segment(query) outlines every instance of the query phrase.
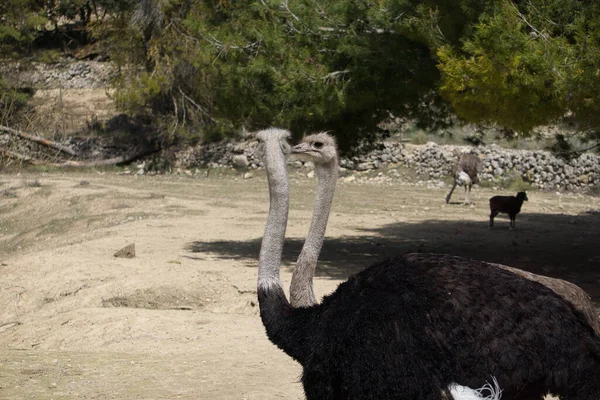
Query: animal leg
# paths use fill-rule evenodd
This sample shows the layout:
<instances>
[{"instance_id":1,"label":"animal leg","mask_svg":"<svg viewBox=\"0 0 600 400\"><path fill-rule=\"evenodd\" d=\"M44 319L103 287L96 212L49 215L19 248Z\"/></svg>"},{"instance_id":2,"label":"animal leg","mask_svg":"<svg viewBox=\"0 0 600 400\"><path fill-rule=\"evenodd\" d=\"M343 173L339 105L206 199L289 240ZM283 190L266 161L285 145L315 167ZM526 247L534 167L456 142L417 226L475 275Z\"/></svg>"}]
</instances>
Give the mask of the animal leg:
<instances>
[{"instance_id":1,"label":"animal leg","mask_svg":"<svg viewBox=\"0 0 600 400\"><path fill-rule=\"evenodd\" d=\"M498 215L499 211L495 210L492 210L490 216L489 224L489 228L493 228L494 224L494 217Z\"/></svg>"},{"instance_id":2,"label":"animal leg","mask_svg":"<svg viewBox=\"0 0 600 400\"><path fill-rule=\"evenodd\" d=\"M465 186L465 204L471 204L471 198L470 198L472 183L471 185L470 183Z\"/></svg>"},{"instance_id":3,"label":"animal leg","mask_svg":"<svg viewBox=\"0 0 600 400\"><path fill-rule=\"evenodd\" d=\"M510 217L510 221L509 230L514 230L515 228L515 223L516 215L512 214L510 214L509 217Z\"/></svg>"},{"instance_id":4,"label":"animal leg","mask_svg":"<svg viewBox=\"0 0 600 400\"><path fill-rule=\"evenodd\" d=\"M449 192L446 196L445 200L447 205L449 203L451 196L457 185L457 184L456 180L455 180L452 187Z\"/></svg>"}]
</instances>

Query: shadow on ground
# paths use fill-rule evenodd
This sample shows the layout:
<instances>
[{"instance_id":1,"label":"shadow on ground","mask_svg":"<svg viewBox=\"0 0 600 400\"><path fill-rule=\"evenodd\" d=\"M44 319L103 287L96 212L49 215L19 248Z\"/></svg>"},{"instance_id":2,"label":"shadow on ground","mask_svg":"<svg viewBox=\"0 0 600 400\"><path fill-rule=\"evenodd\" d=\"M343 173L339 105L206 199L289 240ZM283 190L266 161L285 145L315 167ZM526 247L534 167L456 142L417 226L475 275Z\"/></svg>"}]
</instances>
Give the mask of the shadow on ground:
<instances>
[{"instance_id":1,"label":"shadow on ground","mask_svg":"<svg viewBox=\"0 0 600 400\"><path fill-rule=\"evenodd\" d=\"M379 260L408 252L446 253L509 265L536 273L568 280L582 286L600 307L600 213L585 213L578 215L544 214L522 214L517 217L517 230L508 231L508 218L496 217L495 229L488 229L487 221L449 220L428 220L418 223L392 223L373 229L355 231L357 235L341 237L326 238L320 258L317 275L334 279L343 279ZM195 253L207 253L229 259L248 260L247 265L255 267L259 251L261 238L244 241L191 242L186 249ZM303 244L303 238L285 240L283 263L293 266Z\"/></svg>"}]
</instances>

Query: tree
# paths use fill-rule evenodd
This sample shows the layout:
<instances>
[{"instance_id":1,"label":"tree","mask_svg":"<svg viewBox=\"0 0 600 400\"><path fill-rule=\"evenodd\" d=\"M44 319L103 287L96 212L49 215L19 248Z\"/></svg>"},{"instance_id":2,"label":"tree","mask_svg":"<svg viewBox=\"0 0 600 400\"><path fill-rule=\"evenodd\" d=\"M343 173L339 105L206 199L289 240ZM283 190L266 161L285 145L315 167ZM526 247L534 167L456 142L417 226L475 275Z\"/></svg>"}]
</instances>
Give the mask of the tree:
<instances>
[{"instance_id":1,"label":"tree","mask_svg":"<svg viewBox=\"0 0 600 400\"><path fill-rule=\"evenodd\" d=\"M298 135L313 130L333 130L337 136L343 150L348 151L361 143L369 143L382 135L377 125L392 112L398 116L432 115L431 108L424 106L440 101L434 91L439 74L431 60L431 55L425 43L386 29L376 28L382 15L363 1L300 1L293 4L277 1L231 2L148 2L149 8L158 7L161 21L159 30L155 25L150 31L138 24L139 42L146 55L144 72L124 77L117 97L121 106L132 112L146 111L155 115L170 115L169 128L175 135L184 125L189 130L201 129L204 133L219 135L234 131L241 124L252 130L272 125L290 128Z\"/></svg>"},{"instance_id":2,"label":"tree","mask_svg":"<svg viewBox=\"0 0 600 400\"><path fill-rule=\"evenodd\" d=\"M336 134L345 153L378 140L386 133L379 129L380 123L391 115L412 119L423 127L440 127L456 121L497 124L511 132L528 135L541 125L558 122L571 124L584 139L598 140L598 65L600 61L600 1L565 0L294 0L254 0L245 2L192 0L8 0L9 5L0 15L0 48L17 54L32 50L35 37L50 30L48 22L62 20L75 21L121 68L121 76L115 81L117 105L127 113L151 116L169 138L216 138L233 133L242 126L252 130L274 125L290 128L297 135L316 130L330 130Z\"/></svg>"},{"instance_id":3,"label":"tree","mask_svg":"<svg viewBox=\"0 0 600 400\"><path fill-rule=\"evenodd\" d=\"M42 26L48 21L44 13L43 1L33 0L4 0L0 5L0 55L2 58L13 55L23 49L28 49L31 44L36 37L37 29Z\"/></svg>"},{"instance_id":4,"label":"tree","mask_svg":"<svg viewBox=\"0 0 600 400\"><path fill-rule=\"evenodd\" d=\"M598 2L583 3L578 1L537 1L515 2L503 0L488 7L479 17L470 34L464 36L460 44L442 44L437 49L441 79L440 92L460 117L470 122L495 123L526 135L532 132L538 126L550 123L569 123L575 126L575 131L585 140L598 140L598 99L599 87L597 70L600 59L599 45L600 33Z\"/></svg>"}]
</instances>

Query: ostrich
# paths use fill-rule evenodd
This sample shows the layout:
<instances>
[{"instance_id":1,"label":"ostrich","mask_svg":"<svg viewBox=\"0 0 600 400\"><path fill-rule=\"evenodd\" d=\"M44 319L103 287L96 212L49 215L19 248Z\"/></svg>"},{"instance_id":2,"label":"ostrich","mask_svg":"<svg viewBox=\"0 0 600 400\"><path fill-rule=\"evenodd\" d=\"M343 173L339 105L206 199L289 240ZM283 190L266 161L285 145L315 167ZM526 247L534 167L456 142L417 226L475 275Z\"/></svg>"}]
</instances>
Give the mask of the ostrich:
<instances>
[{"instance_id":1,"label":"ostrich","mask_svg":"<svg viewBox=\"0 0 600 400\"><path fill-rule=\"evenodd\" d=\"M470 195L471 189L473 185L479 182L478 174L481 168L481 161L477 155L469 153L465 153L460 156L453 169L453 176L454 180L453 185L445 199L446 203L449 203L451 196L457 185L464 186L465 188L465 204L471 204Z\"/></svg>"},{"instance_id":2,"label":"ostrich","mask_svg":"<svg viewBox=\"0 0 600 400\"><path fill-rule=\"evenodd\" d=\"M292 152L296 157L314 163L318 182L317 193L311 225L301 253L294 270L290 288L290 302L293 307L307 307L317 304L314 293L313 284L313 279L318 258L323 242L332 200L334 195L338 170L338 163L337 148L334 138L325 133L309 135L305 137L300 144L292 148ZM600 318L588 294L578 286L568 281L536 274L505 265L493 263L488 263L546 286L569 302L584 315L588 323L596 333L600 336Z\"/></svg>"},{"instance_id":3,"label":"ostrich","mask_svg":"<svg viewBox=\"0 0 600 400\"><path fill-rule=\"evenodd\" d=\"M488 263L511 272L533 281L538 282L547 287L562 297L569 302L582 313L585 318L592 329L600 336L600 318L589 295L580 287L568 281L536 274L512 267L500 264Z\"/></svg>"},{"instance_id":4,"label":"ostrich","mask_svg":"<svg viewBox=\"0 0 600 400\"><path fill-rule=\"evenodd\" d=\"M375 399L402 398L419 400L443 398L440 388L447 388L455 382L474 388L494 375L503 389L504 398L515 399L541 398L542 393L552 392L570 399L597 400L600 395L600 381L596 378L600 367L600 338L593 332L581 314L547 287L486 263L445 255L411 254L380 262L349 278L319 304L306 308L292 308L285 295L279 273L288 209L288 189L285 161L287 131L267 130L256 134L266 148L265 162L269 182L270 206L259 258L258 291L261 318L270 340L303 366L302 380L307 399Z\"/></svg>"},{"instance_id":5,"label":"ostrich","mask_svg":"<svg viewBox=\"0 0 600 400\"><path fill-rule=\"evenodd\" d=\"M304 142L308 146L313 146L317 151L312 152L308 150L304 152L297 151L298 158L313 162L318 181L318 186L311 225L293 273L290 288L290 302L293 307L307 307L317 304L313 288L313 279L317 262L322 246L335 189L338 173L338 161L336 145L332 137L324 133L309 136Z\"/></svg>"}]
</instances>

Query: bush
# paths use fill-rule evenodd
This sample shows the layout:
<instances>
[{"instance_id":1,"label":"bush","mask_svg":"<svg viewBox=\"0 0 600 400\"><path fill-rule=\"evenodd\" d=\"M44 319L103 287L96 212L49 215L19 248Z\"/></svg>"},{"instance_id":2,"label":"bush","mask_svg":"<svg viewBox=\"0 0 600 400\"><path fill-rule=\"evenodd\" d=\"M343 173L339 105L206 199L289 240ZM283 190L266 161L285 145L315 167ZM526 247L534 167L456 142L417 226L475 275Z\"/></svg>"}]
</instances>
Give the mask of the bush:
<instances>
[{"instance_id":1,"label":"bush","mask_svg":"<svg viewBox=\"0 0 600 400\"><path fill-rule=\"evenodd\" d=\"M12 125L17 119L20 112L26 107L28 99L31 97L32 93L27 91L9 87L0 76L0 125Z\"/></svg>"}]
</instances>

